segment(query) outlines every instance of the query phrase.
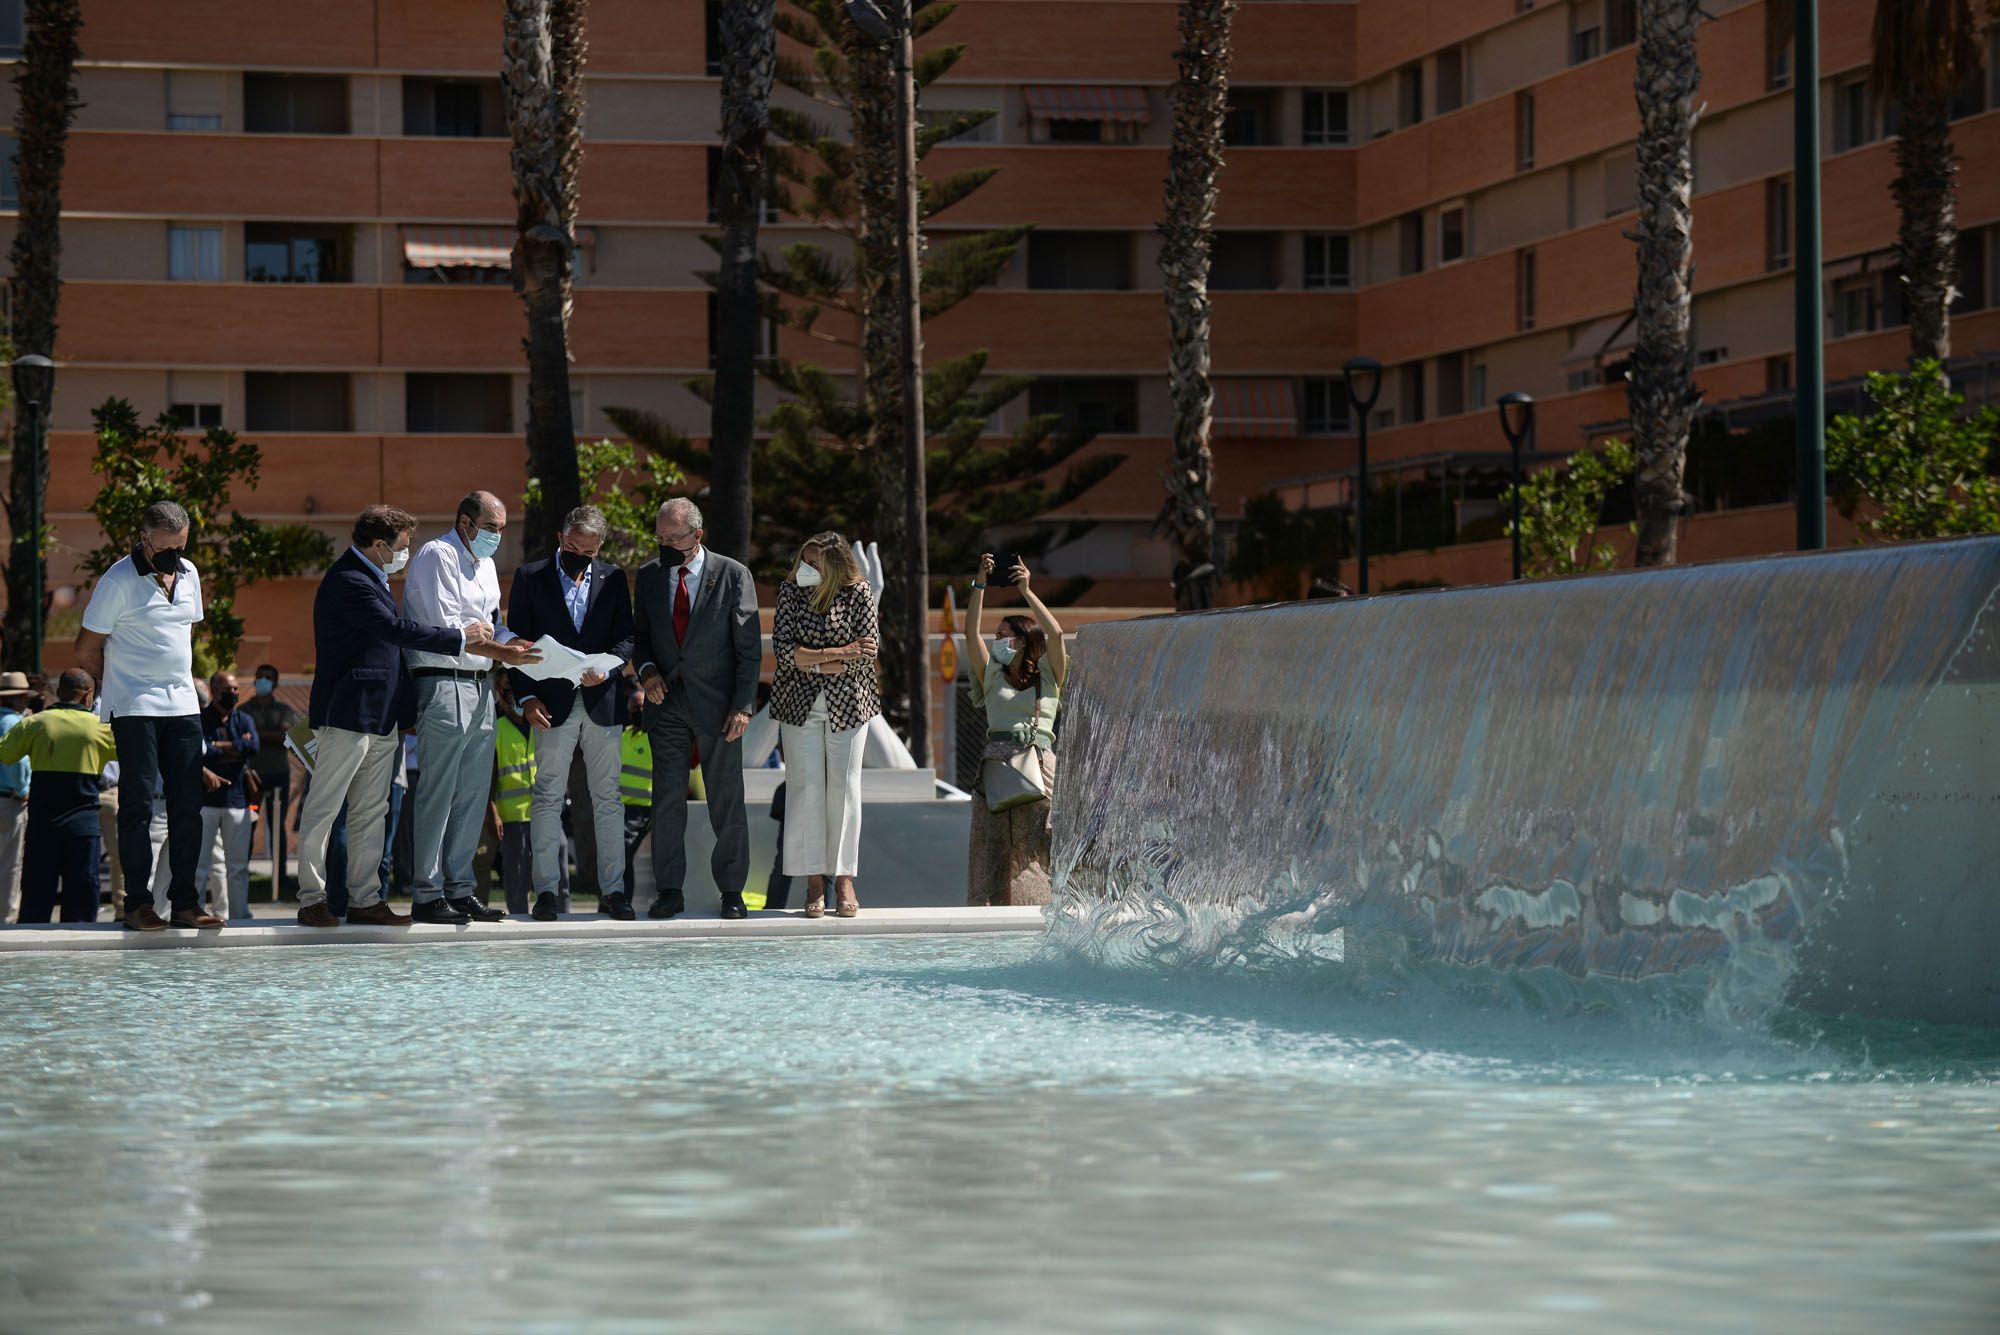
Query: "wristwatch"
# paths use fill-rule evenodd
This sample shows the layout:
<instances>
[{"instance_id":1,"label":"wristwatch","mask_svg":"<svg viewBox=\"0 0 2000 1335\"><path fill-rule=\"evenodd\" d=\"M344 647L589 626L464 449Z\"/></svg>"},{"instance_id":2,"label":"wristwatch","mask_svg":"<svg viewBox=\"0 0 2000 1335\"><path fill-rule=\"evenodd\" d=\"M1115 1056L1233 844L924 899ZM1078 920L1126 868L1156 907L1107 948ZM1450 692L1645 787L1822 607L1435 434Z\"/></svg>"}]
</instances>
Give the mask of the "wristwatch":
<instances>
[{"instance_id":1,"label":"wristwatch","mask_svg":"<svg viewBox=\"0 0 2000 1335\"><path fill-rule=\"evenodd\" d=\"M970 584L970 588L974 590L982 590L988 587L987 583L979 581L975 581Z\"/></svg>"}]
</instances>

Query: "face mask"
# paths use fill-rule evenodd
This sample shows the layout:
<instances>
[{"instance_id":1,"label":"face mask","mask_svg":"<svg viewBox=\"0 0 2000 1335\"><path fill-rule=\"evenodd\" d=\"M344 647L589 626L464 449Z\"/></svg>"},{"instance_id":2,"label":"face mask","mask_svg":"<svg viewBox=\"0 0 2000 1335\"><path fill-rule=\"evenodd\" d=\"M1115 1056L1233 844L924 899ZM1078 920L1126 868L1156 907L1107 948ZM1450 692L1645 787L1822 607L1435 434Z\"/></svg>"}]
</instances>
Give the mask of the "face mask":
<instances>
[{"instance_id":1,"label":"face mask","mask_svg":"<svg viewBox=\"0 0 2000 1335\"><path fill-rule=\"evenodd\" d=\"M270 679L260 678L255 681L254 690L259 697L267 697L273 694L276 683Z\"/></svg>"},{"instance_id":2,"label":"face mask","mask_svg":"<svg viewBox=\"0 0 2000 1335\"><path fill-rule=\"evenodd\" d=\"M223 693L215 697L215 704L218 709L226 713L233 710L239 701L239 693L231 691Z\"/></svg>"},{"instance_id":3,"label":"face mask","mask_svg":"<svg viewBox=\"0 0 2000 1335\"><path fill-rule=\"evenodd\" d=\"M795 570L794 579L798 587L810 589L819 586L823 581L823 575L818 569L809 564L802 561Z\"/></svg>"},{"instance_id":4,"label":"face mask","mask_svg":"<svg viewBox=\"0 0 2000 1335\"><path fill-rule=\"evenodd\" d=\"M1016 656L1016 651L1009 640L1002 639L994 641L991 651L994 660L1000 667L1005 668L1011 664Z\"/></svg>"},{"instance_id":5,"label":"face mask","mask_svg":"<svg viewBox=\"0 0 2000 1335\"><path fill-rule=\"evenodd\" d=\"M176 574L180 568L185 548L174 548L170 549L157 549L150 560L154 571L163 576Z\"/></svg>"},{"instance_id":6,"label":"face mask","mask_svg":"<svg viewBox=\"0 0 2000 1335\"><path fill-rule=\"evenodd\" d=\"M663 568L671 568L681 566L688 556L678 548L662 542L659 546L659 555L660 563Z\"/></svg>"},{"instance_id":7,"label":"face mask","mask_svg":"<svg viewBox=\"0 0 2000 1335\"><path fill-rule=\"evenodd\" d=\"M591 557L575 552L565 550L558 553L559 564L563 572L573 580L578 579L589 569L592 561Z\"/></svg>"},{"instance_id":8,"label":"face mask","mask_svg":"<svg viewBox=\"0 0 2000 1335\"><path fill-rule=\"evenodd\" d=\"M384 569L385 575L392 575L401 571L407 565L409 558L409 548L406 547L392 553L389 564Z\"/></svg>"},{"instance_id":9,"label":"face mask","mask_svg":"<svg viewBox=\"0 0 2000 1335\"><path fill-rule=\"evenodd\" d=\"M486 530L476 530L468 546L469 552L477 559L486 559L492 557L500 545L500 535Z\"/></svg>"}]
</instances>

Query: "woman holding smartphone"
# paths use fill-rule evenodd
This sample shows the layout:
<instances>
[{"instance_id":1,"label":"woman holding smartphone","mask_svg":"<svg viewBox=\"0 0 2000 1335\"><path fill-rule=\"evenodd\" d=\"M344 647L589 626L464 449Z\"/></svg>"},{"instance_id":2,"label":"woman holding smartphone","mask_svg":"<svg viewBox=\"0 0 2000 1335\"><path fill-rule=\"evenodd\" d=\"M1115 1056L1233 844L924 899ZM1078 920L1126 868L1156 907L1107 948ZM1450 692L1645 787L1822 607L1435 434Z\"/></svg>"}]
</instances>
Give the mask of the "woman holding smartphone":
<instances>
[{"instance_id":1,"label":"woman holding smartphone","mask_svg":"<svg viewBox=\"0 0 2000 1335\"><path fill-rule=\"evenodd\" d=\"M973 702L986 710L988 741L982 756L980 788L973 803L967 904L972 905L1044 904L1050 901L1051 802L1045 797L992 811L986 774L994 762L1019 768L1025 763L1040 775L1042 794L1052 794L1055 780L1054 729L1067 670L1062 627L1032 589L1026 562L1016 557L1004 577L1016 587L1032 615L1004 616L990 647L981 630L984 596L996 564L993 555L981 555L966 611Z\"/></svg>"}]
</instances>

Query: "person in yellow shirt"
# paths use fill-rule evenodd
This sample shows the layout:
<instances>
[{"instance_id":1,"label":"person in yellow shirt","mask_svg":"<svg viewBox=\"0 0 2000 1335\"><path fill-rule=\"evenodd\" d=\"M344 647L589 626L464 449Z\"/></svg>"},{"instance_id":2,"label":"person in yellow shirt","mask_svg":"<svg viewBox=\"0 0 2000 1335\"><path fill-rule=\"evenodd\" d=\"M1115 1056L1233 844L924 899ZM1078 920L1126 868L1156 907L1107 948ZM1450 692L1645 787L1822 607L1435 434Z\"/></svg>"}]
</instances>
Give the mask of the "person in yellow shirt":
<instances>
[{"instance_id":1,"label":"person in yellow shirt","mask_svg":"<svg viewBox=\"0 0 2000 1335\"><path fill-rule=\"evenodd\" d=\"M96 921L98 907L101 842L98 818L100 773L116 753L112 729L90 710L96 683L87 671L73 667L60 675L55 706L23 720L0 738L0 765L29 760L35 780L30 795L23 870L21 923L47 923L60 899L62 923Z\"/></svg>"}]
</instances>

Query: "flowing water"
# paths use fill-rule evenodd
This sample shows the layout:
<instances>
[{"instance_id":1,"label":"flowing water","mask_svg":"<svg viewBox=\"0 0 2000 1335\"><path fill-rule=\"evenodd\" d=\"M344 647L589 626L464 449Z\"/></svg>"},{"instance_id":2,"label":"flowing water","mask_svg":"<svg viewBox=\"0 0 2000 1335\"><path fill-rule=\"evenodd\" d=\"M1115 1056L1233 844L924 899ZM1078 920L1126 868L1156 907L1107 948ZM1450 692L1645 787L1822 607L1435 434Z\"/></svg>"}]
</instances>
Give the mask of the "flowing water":
<instances>
[{"instance_id":1,"label":"flowing water","mask_svg":"<svg viewBox=\"0 0 2000 1335\"><path fill-rule=\"evenodd\" d=\"M1993 1031L1773 1014L1752 1025L1716 1022L1696 1000L1617 981L1553 1000L1524 989L1472 998L1415 970L1387 989L1318 957L1264 969L1103 965L1031 936L960 938L147 952L0 958L1 1330L568 1332L995 1329L1089 1331L1756 1329L1987 1331L2000 1319L2000 1044Z\"/></svg>"}]
</instances>

